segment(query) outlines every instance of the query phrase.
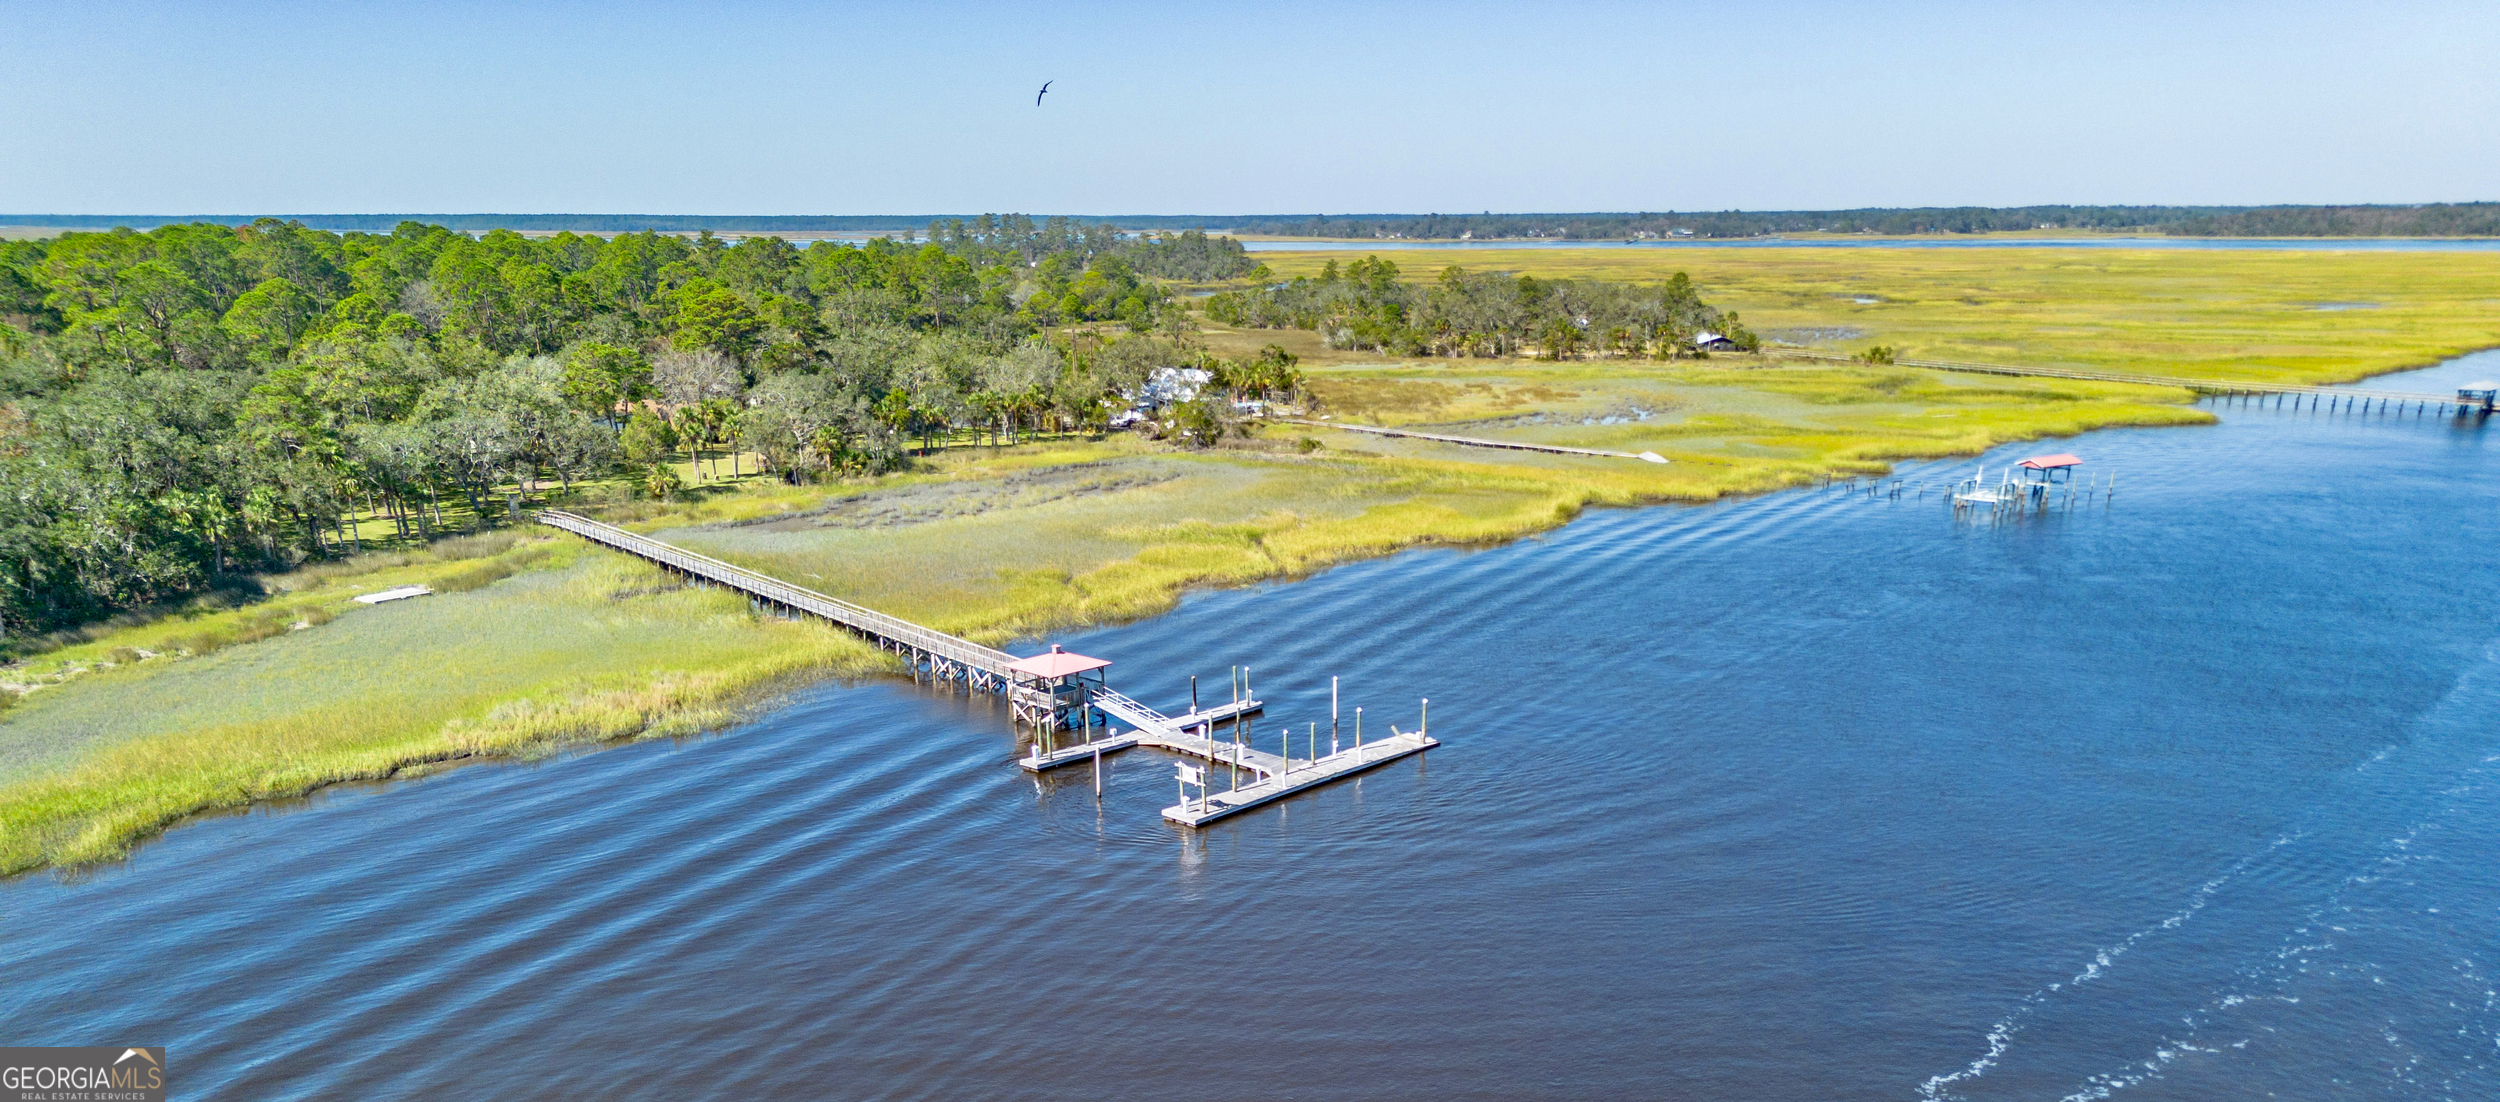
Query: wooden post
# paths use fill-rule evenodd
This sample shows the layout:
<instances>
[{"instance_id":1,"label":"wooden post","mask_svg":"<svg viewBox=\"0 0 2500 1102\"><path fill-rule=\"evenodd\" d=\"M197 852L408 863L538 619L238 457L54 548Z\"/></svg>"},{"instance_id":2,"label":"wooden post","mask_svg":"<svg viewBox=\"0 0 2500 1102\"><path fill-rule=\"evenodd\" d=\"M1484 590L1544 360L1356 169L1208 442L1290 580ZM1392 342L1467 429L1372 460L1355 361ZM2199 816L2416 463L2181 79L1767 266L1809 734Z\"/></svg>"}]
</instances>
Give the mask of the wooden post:
<instances>
[{"instance_id":1,"label":"wooden post","mask_svg":"<svg viewBox=\"0 0 2500 1102\"><path fill-rule=\"evenodd\" d=\"M1093 771L1094 793L1099 804L1102 795L1101 748L1097 744L1093 750L1092 759Z\"/></svg>"},{"instance_id":2,"label":"wooden post","mask_svg":"<svg viewBox=\"0 0 2500 1102\"><path fill-rule=\"evenodd\" d=\"M1363 709L1358 706L1355 714L1354 745L1358 755L1362 745L1362 717Z\"/></svg>"},{"instance_id":3,"label":"wooden post","mask_svg":"<svg viewBox=\"0 0 2500 1102\"><path fill-rule=\"evenodd\" d=\"M1193 715L1200 711L1197 683L1197 677L1193 674L1190 678L1190 707Z\"/></svg>"},{"instance_id":4,"label":"wooden post","mask_svg":"<svg viewBox=\"0 0 2500 1102\"><path fill-rule=\"evenodd\" d=\"M1419 727L1418 732L1419 737L1424 735L1428 729L1428 698L1421 698L1421 713L1419 717Z\"/></svg>"}]
</instances>

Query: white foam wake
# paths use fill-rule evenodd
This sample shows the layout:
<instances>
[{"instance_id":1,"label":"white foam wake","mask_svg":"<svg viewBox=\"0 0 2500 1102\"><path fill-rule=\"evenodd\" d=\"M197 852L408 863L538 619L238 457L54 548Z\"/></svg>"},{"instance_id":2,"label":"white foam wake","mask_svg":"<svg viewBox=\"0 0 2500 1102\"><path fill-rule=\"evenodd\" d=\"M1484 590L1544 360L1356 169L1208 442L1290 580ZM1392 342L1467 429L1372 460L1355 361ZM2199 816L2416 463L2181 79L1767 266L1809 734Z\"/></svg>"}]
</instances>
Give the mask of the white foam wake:
<instances>
[{"instance_id":1,"label":"white foam wake","mask_svg":"<svg viewBox=\"0 0 2500 1102\"><path fill-rule=\"evenodd\" d=\"M2092 981L2108 973L2122 957L2143 940L2179 928L2201 911L2220 889L2272 853L2299 840L2304 835L2297 833L2279 837L2262 851L2250 854L2195 889L2180 909L2156 923L2136 931L2115 944L2097 951L2083 969L2068 980L2045 985L2028 994L1986 1033L1987 1050L1963 1068L1931 1077L1920 1086L1920 1097L1928 1102L1962 1098L1950 1092L1954 1084L1979 1078L1996 1065L2011 1046L2012 1039L2045 1001L2059 992Z\"/></svg>"}]
</instances>

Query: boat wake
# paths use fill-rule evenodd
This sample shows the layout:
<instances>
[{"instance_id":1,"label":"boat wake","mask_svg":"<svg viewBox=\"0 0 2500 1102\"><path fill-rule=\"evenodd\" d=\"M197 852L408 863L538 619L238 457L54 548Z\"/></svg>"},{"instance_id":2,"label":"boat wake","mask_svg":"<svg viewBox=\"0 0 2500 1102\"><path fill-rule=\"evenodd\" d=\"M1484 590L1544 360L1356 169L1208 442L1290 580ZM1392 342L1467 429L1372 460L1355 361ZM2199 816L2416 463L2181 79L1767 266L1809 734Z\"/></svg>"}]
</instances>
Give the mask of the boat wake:
<instances>
[{"instance_id":1,"label":"boat wake","mask_svg":"<svg viewBox=\"0 0 2500 1102\"><path fill-rule=\"evenodd\" d=\"M2010 1048L2014 1037L2048 1000L2067 990L2101 978L2142 941L2178 929L2201 912L2223 887L2241 876L2267 856L2300 840L2300 833L2280 837L2263 850L2242 858L2222 873L2201 884L2178 911L2095 953L2092 959L2070 979L2045 985L2026 995L2011 1012L1992 1026L1986 1036L1987 1051L1963 1068L1931 1077L1920 1086L1920 1097L1931 1102L1942 1102L1963 1097L1951 1092L1955 1084L1977 1079L1996 1065Z\"/></svg>"},{"instance_id":2,"label":"boat wake","mask_svg":"<svg viewBox=\"0 0 2500 1102\"><path fill-rule=\"evenodd\" d=\"M2478 1093L2495 1070L2478 1062L2500 1045L2500 984L2486 977L2479 957L2497 932L2489 901L2500 889L2500 870L2485 869L2500 839L2500 752L2481 717L2500 704L2500 647L2487 647L2483 661L2415 723L2407 739L2384 747L2352 767L2337 790L2350 798L2321 800L2302 824L2198 886L2177 911L2096 953L2072 978L2031 991L1988 1030L1983 1052L1964 1067L1926 1079L1917 1092L1927 1102L1954 1100L2006 1060L2018 1036L2053 1002L2105 977L2144 942L2185 926L2232 884L2255 875L2256 891L2315 879L2319 865L2346 869L2322 895L2265 925L2283 931L2187 1008L2138 1055L2065 1089L2060 1102L2096 1102L2167 1076L2216 1077L2209 1087L2256 1094L2255 1077L2281 1076L2287 1089L2382 1075L2391 1085L2443 1097L2470 1079ZM2269 1054L2262 1070L2229 1058L2254 1048ZM2413 814L2372 829L2368 820L2409 806Z\"/></svg>"}]
</instances>

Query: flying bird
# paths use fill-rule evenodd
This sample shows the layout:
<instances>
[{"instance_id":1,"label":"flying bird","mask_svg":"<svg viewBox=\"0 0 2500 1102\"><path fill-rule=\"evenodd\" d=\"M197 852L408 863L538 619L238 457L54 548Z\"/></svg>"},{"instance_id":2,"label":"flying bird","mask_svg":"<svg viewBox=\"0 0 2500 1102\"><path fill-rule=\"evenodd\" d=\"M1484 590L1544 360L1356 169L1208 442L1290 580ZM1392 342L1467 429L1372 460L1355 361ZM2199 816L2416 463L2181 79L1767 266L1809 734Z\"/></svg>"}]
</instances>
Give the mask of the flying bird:
<instances>
[{"instance_id":1,"label":"flying bird","mask_svg":"<svg viewBox=\"0 0 2500 1102\"><path fill-rule=\"evenodd\" d=\"M1035 103L1036 107L1041 106L1042 98L1047 93L1051 84L1056 81L1047 81L1037 93Z\"/></svg>"}]
</instances>

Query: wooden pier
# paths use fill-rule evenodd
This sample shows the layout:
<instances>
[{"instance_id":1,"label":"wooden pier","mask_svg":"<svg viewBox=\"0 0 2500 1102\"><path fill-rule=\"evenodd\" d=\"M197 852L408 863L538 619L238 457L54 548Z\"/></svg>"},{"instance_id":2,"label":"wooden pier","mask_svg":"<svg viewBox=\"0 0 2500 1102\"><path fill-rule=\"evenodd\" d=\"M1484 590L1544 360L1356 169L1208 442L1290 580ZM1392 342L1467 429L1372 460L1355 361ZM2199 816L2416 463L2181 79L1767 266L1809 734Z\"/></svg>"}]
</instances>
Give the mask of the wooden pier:
<instances>
[{"instance_id":1,"label":"wooden pier","mask_svg":"<svg viewBox=\"0 0 2500 1102\"><path fill-rule=\"evenodd\" d=\"M652 538L563 511L545 509L533 514L538 521L611 548L640 557L697 581L745 593L760 609L816 616L846 628L907 659L915 675L942 681L960 681L973 689L1013 695L1018 683L1009 667L1019 659L1011 654L810 590ZM1018 719L1031 721L1020 711Z\"/></svg>"},{"instance_id":2,"label":"wooden pier","mask_svg":"<svg viewBox=\"0 0 2500 1102\"><path fill-rule=\"evenodd\" d=\"M1469 437L1341 423L1277 417L1270 419L1279 423L1326 429L1334 429L1390 437L1409 438L1474 447L1638 460L1663 465L1672 461L1653 452L1635 453L1505 440Z\"/></svg>"},{"instance_id":3,"label":"wooden pier","mask_svg":"<svg viewBox=\"0 0 2500 1102\"><path fill-rule=\"evenodd\" d=\"M1892 365L1965 373L2125 383L2178 388L2206 395L2254 400L2272 399L2276 405L2329 411L2438 413L2444 415L2490 414L2500 410L2500 393L2463 388L2453 394L2364 390L2320 385L2275 383L2241 380L2200 379L2050 367L2008 365L1905 357L1892 361ZM1797 349L1781 349L1771 355L1784 358L1850 363L1861 362L1843 354Z\"/></svg>"},{"instance_id":4,"label":"wooden pier","mask_svg":"<svg viewBox=\"0 0 2500 1102\"><path fill-rule=\"evenodd\" d=\"M1251 782L1226 791L1207 791L1163 812L1167 820L1193 827L1415 754L1440 744L1418 732L1363 744L1358 731L1354 749L1298 759L1236 745L1215 735L1215 724L1261 712L1263 703L1247 693L1248 673L1242 670L1235 700L1170 717L1103 684L1101 671L1112 663L1052 647L1048 653L1022 658L567 511L541 510L535 519L606 547L645 559L693 580L745 593L756 607L787 615L811 615L844 627L907 659L915 675L1008 696L1017 721L1036 729L1031 753L1017 764L1036 773L1137 746L1157 748L1251 774ZM1060 746L1058 732L1081 727L1085 737ZM1123 734L1111 726L1114 719L1134 728Z\"/></svg>"}]
</instances>

